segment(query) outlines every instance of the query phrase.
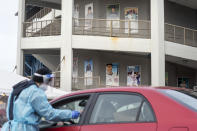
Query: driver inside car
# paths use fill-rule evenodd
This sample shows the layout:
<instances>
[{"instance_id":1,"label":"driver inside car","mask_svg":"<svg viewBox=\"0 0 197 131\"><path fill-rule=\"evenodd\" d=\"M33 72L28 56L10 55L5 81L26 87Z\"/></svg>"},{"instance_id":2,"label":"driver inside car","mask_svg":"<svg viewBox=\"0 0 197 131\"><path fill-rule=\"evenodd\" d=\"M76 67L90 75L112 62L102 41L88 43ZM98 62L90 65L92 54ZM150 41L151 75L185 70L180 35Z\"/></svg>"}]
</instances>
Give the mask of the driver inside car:
<instances>
[{"instance_id":1,"label":"driver inside car","mask_svg":"<svg viewBox=\"0 0 197 131\"><path fill-rule=\"evenodd\" d=\"M6 122L3 126L1 131L39 131L39 129L38 125L41 118L43 116L46 120L58 122L61 121L68 121L71 119L76 119L80 116L80 112L76 111L66 110L54 109L50 104L48 101L44 91L45 90L47 89L48 84L50 84L54 76L52 74L49 70L45 68L41 68L33 75L32 80L27 80L20 82L13 87L13 90L8 100L7 113L8 122Z\"/></svg>"}]
</instances>

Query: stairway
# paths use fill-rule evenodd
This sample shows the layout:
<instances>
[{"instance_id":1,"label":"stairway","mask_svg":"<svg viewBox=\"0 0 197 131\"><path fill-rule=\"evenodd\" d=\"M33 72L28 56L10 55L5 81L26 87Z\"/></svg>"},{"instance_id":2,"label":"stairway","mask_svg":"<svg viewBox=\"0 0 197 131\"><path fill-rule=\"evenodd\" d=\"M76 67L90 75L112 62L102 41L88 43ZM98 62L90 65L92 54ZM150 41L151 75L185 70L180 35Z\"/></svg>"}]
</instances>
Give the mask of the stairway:
<instances>
[{"instance_id":1,"label":"stairway","mask_svg":"<svg viewBox=\"0 0 197 131\"><path fill-rule=\"evenodd\" d=\"M55 20L51 22L51 23L47 25L39 31L32 35L34 36L31 37L38 36L51 36L60 35L61 33L61 19L57 19L59 20Z\"/></svg>"},{"instance_id":2,"label":"stairway","mask_svg":"<svg viewBox=\"0 0 197 131\"><path fill-rule=\"evenodd\" d=\"M32 37L47 36L51 36L60 35L61 33L61 19L56 19L54 20L39 21L39 22L33 24L33 28L29 27L30 28L26 28L26 32L25 36L28 37Z\"/></svg>"}]
</instances>

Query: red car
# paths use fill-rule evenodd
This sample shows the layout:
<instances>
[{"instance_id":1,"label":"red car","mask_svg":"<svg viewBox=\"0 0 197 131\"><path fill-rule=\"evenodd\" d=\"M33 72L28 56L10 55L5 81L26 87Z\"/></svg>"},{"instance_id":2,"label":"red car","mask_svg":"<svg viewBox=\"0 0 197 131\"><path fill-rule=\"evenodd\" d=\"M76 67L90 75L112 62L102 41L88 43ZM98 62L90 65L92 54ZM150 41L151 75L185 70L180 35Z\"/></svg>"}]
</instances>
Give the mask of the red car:
<instances>
[{"instance_id":1,"label":"red car","mask_svg":"<svg viewBox=\"0 0 197 131\"><path fill-rule=\"evenodd\" d=\"M189 90L177 88L147 88L143 87L139 88L131 88L124 87L120 88L110 88L81 91L64 96L51 102L54 107L60 109L66 109L77 110L82 112L80 118L76 120L71 120L67 122L60 126L56 123L47 121L42 121L40 125L40 130L43 131L197 131L197 97L196 93Z\"/></svg>"}]
</instances>

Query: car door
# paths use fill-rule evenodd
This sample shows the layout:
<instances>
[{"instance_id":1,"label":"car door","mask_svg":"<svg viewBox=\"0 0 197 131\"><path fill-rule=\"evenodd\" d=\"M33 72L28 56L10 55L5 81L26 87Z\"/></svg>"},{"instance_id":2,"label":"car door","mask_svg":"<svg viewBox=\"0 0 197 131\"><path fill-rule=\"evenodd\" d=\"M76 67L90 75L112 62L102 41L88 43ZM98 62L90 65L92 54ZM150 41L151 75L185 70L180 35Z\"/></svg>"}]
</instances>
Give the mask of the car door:
<instances>
[{"instance_id":1,"label":"car door","mask_svg":"<svg viewBox=\"0 0 197 131\"><path fill-rule=\"evenodd\" d=\"M98 94L97 97L93 103L96 103L90 107L89 115L88 115L84 125L83 124L80 130L81 131L133 131L156 131L157 125L155 116L153 111L148 101L141 95L136 93L115 92L113 93L106 93Z\"/></svg>"},{"instance_id":2,"label":"car door","mask_svg":"<svg viewBox=\"0 0 197 131\"><path fill-rule=\"evenodd\" d=\"M92 99L93 94L83 94L81 95L73 96L66 98L60 100L53 103L52 104L53 107L57 109L61 109L76 110L80 112L81 112L81 114L79 118L77 119L70 120L66 122L62 123L64 125L58 125L58 123L48 122L47 121L47 125L46 122L40 122L46 125L44 125L40 125L40 130L43 131L80 131L80 126L84 119L86 110L87 110L90 104L89 105L91 97Z\"/></svg>"}]
</instances>

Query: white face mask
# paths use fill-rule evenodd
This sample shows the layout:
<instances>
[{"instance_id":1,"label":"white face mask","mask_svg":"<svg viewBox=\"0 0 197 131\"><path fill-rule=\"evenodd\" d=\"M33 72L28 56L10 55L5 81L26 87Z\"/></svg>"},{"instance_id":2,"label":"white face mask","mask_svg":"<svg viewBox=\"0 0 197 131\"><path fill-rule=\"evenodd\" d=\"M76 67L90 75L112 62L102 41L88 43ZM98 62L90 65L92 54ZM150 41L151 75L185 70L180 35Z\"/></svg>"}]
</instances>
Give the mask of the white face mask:
<instances>
[{"instance_id":1,"label":"white face mask","mask_svg":"<svg viewBox=\"0 0 197 131\"><path fill-rule=\"evenodd\" d=\"M42 84L38 87L44 91L46 91L48 89L48 85L44 84Z\"/></svg>"}]
</instances>

